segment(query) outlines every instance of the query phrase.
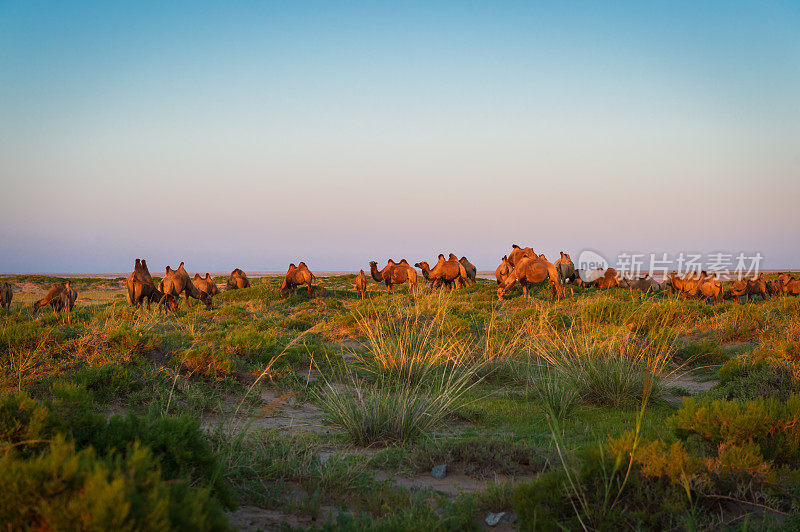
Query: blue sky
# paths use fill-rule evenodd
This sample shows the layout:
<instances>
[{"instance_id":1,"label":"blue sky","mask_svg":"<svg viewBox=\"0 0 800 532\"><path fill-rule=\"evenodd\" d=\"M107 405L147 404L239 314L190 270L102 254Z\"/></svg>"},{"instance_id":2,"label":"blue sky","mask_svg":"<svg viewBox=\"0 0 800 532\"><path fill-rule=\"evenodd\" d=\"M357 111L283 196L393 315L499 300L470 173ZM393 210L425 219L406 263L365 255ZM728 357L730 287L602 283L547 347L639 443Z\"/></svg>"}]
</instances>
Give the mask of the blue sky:
<instances>
[{"instance_id":1,"label":"blue sky","mask_svg":"<svg viewBox=\"0 0 800 532\"><path fill-rule=\"evenodd\" d=\"M152 3L0 2L0 176L3 200L0 212L0 272L126 271L139 256L158 268L185 260L191 270L278 269L303 258L316 269L355 269L389 257L432 260L440 251L470 256L480 269L493 269L512 243L528 244L548 255L591 248L610 256L621 252L760 251L772 267L800 266L797 238L800 181L800 5L796 2L615 2L433 2Z\"/></svg>"}]
</instances>

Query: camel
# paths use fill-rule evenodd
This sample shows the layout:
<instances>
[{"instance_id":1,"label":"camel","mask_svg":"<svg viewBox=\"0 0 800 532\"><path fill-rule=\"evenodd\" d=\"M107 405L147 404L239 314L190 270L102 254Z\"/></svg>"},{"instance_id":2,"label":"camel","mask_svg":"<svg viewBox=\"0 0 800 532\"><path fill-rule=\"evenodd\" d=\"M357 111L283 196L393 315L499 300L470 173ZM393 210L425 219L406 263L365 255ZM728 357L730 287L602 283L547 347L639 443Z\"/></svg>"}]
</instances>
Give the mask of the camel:
<instances>
[{"instance_id":1,"label":"camel","mask_svg":"<svg viewBox=\"0 0 800 532\"><path fill-rule=\"evenodd\" d=\"M532 248L528 247L526 248L522 248L516 244L512 244L512 252L508 254L507 259L511 267L515 267L518 261L525 257L534 258L538 258L538 257Z\"/></svg>"},{"instance_id":2,"label":"camel","mask_svg":"<svg viewBox=\"0 0 800 532\"><path fill-rule=\"evenodd\" d=\"M609 268L605 270L598 269L598 273L602 273L592 281L581 283L586 287L595 287L603 289L609 289L620 285L619 283L617 271L613 268Z\"/></svg>"},{"instance_id":3,"label":"camel","mask_svg":"<svg viewBox=\"0 0 800 532\"><path fill-rule=\"evenodd\" d=\"M250 287L249 280L245 272L238 268L235 268L231 273L226 285L226 290L242 289Z\"/></svg>"},{"instance_id":4,"label":"camel","mask_svg":"<svg viewBox=\"0 0 800 532\"><path fill-rule=\"evenodd\" d=\"M10 284L6 282L2 282L0 285L0 307L7 309L10 309L11 304L13 297L13 292L12 288Z\"/></svg>"},{"instance_id":5,"label":"camel","mask_svg":"<svg viewBox=\"0 0 800 532\"><path fill-rule=\"evenodd\" d=\"M560 253L560 257L554 264L559 275L559 281L562 286L569 280L575 279L575 271L574 264L571 259L570 255L561 251Z\"/></svg>"},{"instance_id":6,"label":"camel","mask_svg":"<svg viewBox=\"0 0 800 532\"><path fill-rule=\"evenodd\" d=\"M71 287L70 281L63 283L52 284L44 298L34 303L33 307L35 311L48 304L53 308L54 312L64 310L71 311L74 307L75 302L77 298L77 291Z\"/></svg>"},{"instance_id":7,"label":"camel","mask_svg":"<svg viewBox=\"0 0 800 532\"><path fill-rule=\"evenodd\" d=\"M178 299L183 291L187 299L187 305L189 297L200 300L205 304L207 309L213 308L212 298L206 293L198 289L191 281L184 267L184 262L181 262L177 270L172 270L170 266L166 266L166 272L164 277L159 284L158 289L167 296L172 296Z\"/></svg>"},{"instance_id":8,"label":"camel","mask_svg":"<svg viewBox=\"0 0 800 532\"><path fill-rule=\"evenodd\" d=\"M177 309L177 298L172 295L168 296L155 287L145 259L135 259L134 271L126 278L127 298L129 305L134 307L139 308L143 300L147 298L147 307L149 311L152 300L158 303L163 303L167 309L173 311Z\"/></svg>"},{"instance_id":9,"label":"camel","mask_svg":"<svg viewBox=\"0 0 800 532\"><path fill-rule=\"evenodd\" d=\"M356 290L360 293L361 299L364 299L366 290L367 282L365 274L363 269L361 269L355 280L355 286Z\"/></svg>"},{"instance_id":10,"label":"camel","mask_svg":"<svg viewBox=\"0 0 800 532\"><path fill-rule=\"evenodd\" d=\"M698 290L700 298L706 301L710 298L713 298L713 303L715 304L722 301L723 295L722 283L717 279L716 275L712 274L713 275L705 277L699 284Z\"/></svg>"},{"instance_id":11,"label":"camel","mask_svg":"<svg viewBox=\"0 0 800 532\"><path fill-rule=\"evenodd\" d=\"M454 284L457 289L468 279L464 266L458 260L455 255L451 253L449 259L445 260L444 255L439 253L437 264L433 268L429 268L427 262L422 261L414 265L423 269L423 275L431 282L434 289L441 287L443 283L449 286Z\"/></svg>"},{"instance_id":12,"label":"camel","mask_svg":"<svg viewBox=\"0 0 800 532\"><path fill-rule=\"evenodd\" d=\"M495 273L496 280L498 285L501 285L502 283L511 272L512 268L508 261L508 256L504 255L501 260L501 264L496 268Z\"/></svg>"},{"instance_id":13,"label":"camel","mask_svg":"<svg viewBox=\"0 0 800 532\"><path fill-rule=\"evenodd\" d=\"M646 293L659 292L662 288L661 284L660 284L648 274L637 279L630 280L626 279L623 280L626 287L632 290L638 290Z\"/></svg>"},{"instance_id":14,"label":"camel","mask_svg":"<svg viewBox=\"0 0 800 532\"><path fill-rule=\"evenodd\" d=\"M459 261L464 268L466 273L469 284L472 284L476 282L477 269L467 258L462 256Z\"/></svg>"},{"instance_id":15,"label":"camel","mask_svg":"<svg viewBox=\"0 0 800 532\"><path fill-rule=\"evenodd\" d=\"M770 297L780 295L782 292L782 285L779 279L772 280L766 281L766 285L767 293Z\"/></svg>"},{"instance_id":16,"label":"camel","mask_svg":"<svg viewBox=\"0 0 800 532\"><path fill-rule=\"evenodd\" d=\"M737 302L739 297L745 296L747 302L749 302L751 294L753 296L760 295L764 301L769 297L767 288L767 284L763 277L763 272L755 279L743 279L734 281L730 288L725 294L724 299L735 299Z\"/></svg>"},{"instance_id":17,"label":"camel","mask_svg":"<svg viewBox=\"0 0 800 532\"><path fill-rule=\"evenodd\" d=\"M669 284L678 297L683 298L691 297L693 298L699 296L699 290L700 284L706 279L706 272L704 271L698 274L697 272L689 272L682 278L678 276L676 271L671 271L667 278Z\"/></svg>"},{"instance_id":18,"label":"camel","mask_svg":"<svg viewBox=\"0 0 800 532\"><path fill-rule=\"evenodd\" d=\"M553 264L536 258L529 257L525 257L518 260L515 267L497 289L497 296L499 300L502 300L505 294L518 280L521 284L524 298L529 297L528 286L529 283L539 283L549 279L552 290L552 298L559 300L564 298L564 289L559 282L557 270Z\"/></svg>"},{"instance_id":19,"label":"camel","mask_svg":"<svg viewBox=\"0 0 800 532\"><path fill-rule=\"evenodd\" d=\"M789 295L796 296L800 295L800 280L790 277L788 281L783 285L782 290L783 293Z\"/></svg>"},{"instance_id":20,"label":"camel","mask_svg":"<svg viewBox=\"0 0 800 532\"><path fill-rule=\"evenodd\" d=\"M376 261L370 261L370 272L373 279L377 282L386 284L387 292L392 293L394 285L402 284L408 282L409 284L409 289L416 286L417 282L417 274L415 269L409 265L405 259L401 259L400 263L396 263L390 258L387 264L382 270L378 270Z\"/></svg>"},{"instance_id":21,"label":"camel","mask_svg":"<svg viewBox=\"0 0 800 532\"><path fill-rule=\"evenodd\" d=\"M211 297L218 294L220 291L208 272L204 278L200 277L199 273L196 273L192 281L192 282L197 289L207 294Z\"/></svg>"},{"instance_id":22,"label":"camel","mask_svg":"<svg viewBox=\"0 0 800 532\"><path fill-rule=\"evenodd\" d=\"M311 273L304 262L300 262L298 266L290 264L284 279L279 290L283 298L288 290L296 290L297 287L306 284L308 287L308 296L312 298L313 292L312 282L315 277L312 272Z\"/></svg>"}]
</instances>

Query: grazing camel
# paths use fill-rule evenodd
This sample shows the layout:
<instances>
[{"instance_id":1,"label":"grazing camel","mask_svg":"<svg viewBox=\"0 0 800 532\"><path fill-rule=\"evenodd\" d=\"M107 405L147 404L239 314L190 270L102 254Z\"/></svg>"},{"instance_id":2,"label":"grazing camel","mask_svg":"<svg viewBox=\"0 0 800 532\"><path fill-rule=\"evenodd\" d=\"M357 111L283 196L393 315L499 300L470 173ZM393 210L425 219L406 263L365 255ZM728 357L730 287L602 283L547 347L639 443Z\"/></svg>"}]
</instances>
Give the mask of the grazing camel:
<instances>
[{"instance_id":1,"label":"grazing camel","mask_svg":"<svg viewBox=\"0 0 800 532\"><path fill-rule=\"evenodd\" d=\"M172 295L168 296L156 288L146 263L146 259L135 259L134 271L126 278L127 298L129 305L138 309L145 298L147 302L148 311L152 301L164 304L167 310L177 310L178 299Z\"/></svg>"},{"instance_id":2,"label":"grazing camel","mask_svg":"<svg viewBox=\"0 0 800 532\"><path fill-rule=\"evenodd\" d=\"M609 268L605 270L600 269L596 270L599 275L592 281L581 283L585 287L596 287L602 289L608 289L619 286L619 283L617 271L613 268Z\"/></svg>"},{"instance_id":3,"label":"grazing camel","mask_svg":"<svg viewBox=\"0 0 800 532\"><path fill-rule=\"evenodd\" d=\"M724 299L735 299L737 302L739 297L745 296L746 302L750 302L750 296L760 295L763 300L767 300L769 296L766 282L763 277L763 272L755 279L742 279L733 282L730 288L725 294Z\"/></svg>"},{"instance_id":4,"label":"grazing camel","mask_svg":"<svg viewBox=\"0 0 800 532\"><path fill-rule=\"evenodd\" d=\"M13 297L13 292L12 288L10 284L6 282L2 282L0 285L0 307L4 308L8 310L10 307Z\"/></svg>"},{"instance_id":5,"label":"grazing camel","mask_svg":"<svg viewBox=\"0 0 800 532\"><path fill-rule=\"evenodd\" d=\"M508 261L508 256L504 255L501 260L501 264L496 268L495 273L496 280L498 285L502 284L502 283L511 272L512 268Z\"/></svg>"},{"instance_id":6,"label":"grazing camel","mask_svg":"<svg viewBox=\"0 0 800 532\"><path fill-rule=\"evenodd\" d=\"M531 247L522 248L516 244L512 244L512 252L508 254L507 259L511 267L515 267L518 261L525 257L534 258L538 258L538 256Z\"/></svg>"},{"instance_id":7,"label":"grazing camel","mask_svg":"<svg viewBox=\"0 0 800 532\"><path fill-rule=\"evenodd\" d=\"M250 287L249 279L247 277L244 271L236 267L231 273L228 279L226 286L226 290L242 289Z\"/></svg>"},{"instance_id":8,"label":"grazing camel","mask_svg":"<svg viewBox=\"0 0 800 532\"><path fill-rule=\"evenodd\" d=\"M48 304L53 308L54 312L64 310L71 311L74 307L75 302L77 298L77 291L71 287L71 281L64 283L52 284L44 298L34 303L33 307L35 311Z\"/></svg>"},{"instance_id":9,"label":"grazing camel","mask_svg":"<svg viewBox=\"0 0 800 532\"><path fill-rule=\"evenodd\" d=\"M189 297L200 300L205 304L207 309L213 309L212 298L206 293L197 289L190 279L184 267L184 262L181 262L177 270L173 270L167 265L164 278L160 282L158 288L162 292L167 296L172 296L178 299L183 291L187 299L187 305Z\"/></svg>"},{"instance_id":10,"label":"grazing camel","mask_svg":"<svg viewBox=\"0 0 800 532\"><path fill-rule=\"evenodd\" d=\"M554 264L559 275L559 281L562 286L565 285L568 280L574 279L575 275L575 271L574 264L571 259L570 255L561 251L560 253L560 257Z\"/></svg>"},{"instance_id":11,"label":"grazing camel","mask_svg":"<svg viewBox=\"0 0 800 532\"><path fill-rule=\"evenodd\" d=\"M218 294L220 291L208 272L204 278L200 277L199 273L196 273L192 281L192 282L197 289L207 294L211 297Z\"/></svg>"},{"instance_id":12,"label":"grazing camel","mask_svg":"<svg viewBox=\"0 0 800 532\"><path fill-rule=\"evenodd\" d=\"M658 292L662 289L662 286L648 274L637 279L623 279L621 283L624 282L624 286L632 290L638 290L645 293Z\"/></svg>"},{"instance_id":13,"label":"grazing camel","mask_svg":"<svg viewBox=\"0 0 800 532\"><path fill-rule=\"evenodd\" d=\"M517 264L507 277L500 285L497 290L497 297L501 301L506 293L518 280L522 287L523 297L529 297L528 284L533 283L539 283L549 280L552 290L552 298L559 300L564 298L564 289L559 282L557 270L553 264L537 258L525 257L517 261Z\"/></svg>"},{"instance_id":14,"label":"grazing camel","mask_svg":"<svg viewBox=\"0 0 800 532\"><path fill-rule=\"evenodd\" d=\"M417 285L417 274L415 269L409 265L405 259L401 260L400 263L396 263L390 258L387 264L382 270L378 270L376 261L370 261L370 272L373 279L379 283L383 282L386 286L387 292L393 293L393 286L408 282L410 290Z\"/></svg>"},{"instance_id":15,"label":"grazing camel","mask_svg":"<svg viewBox=\"0 0 800 532\"><path fill-rule=\"evenodd\" d=\"M474 284L476 281L477 269L467 258L462 256L459 261L464 268L467 276L467 280L469 284Z\"/></svg>"},{"instance_id":16,"label":"grazing camel","mask_svg":"<svg viewBox=\"0 0 800 532\"><path fill-rule=\"evenodd\" d=\"M360 293L361 299L364 299L367 285L367 282L364 270L361 269L355 280L355 286L356 290Z\"/></svg>"},{"instance_id":17,"label":"grazing camel","mask_svg":"<svg viewBox=\"0 0 800 532\"><path fill-rule=\"evenodd\" d=\"M280 288L280 293L283 298L285 296L287 291L291 290L295 291L297 287L305 284L308 288L308 296L312 298L313 292L312 282L315 277L312 272L311 273L304 262L300 262L298 266L290 264Z\"/></svg>"}]
</instances>

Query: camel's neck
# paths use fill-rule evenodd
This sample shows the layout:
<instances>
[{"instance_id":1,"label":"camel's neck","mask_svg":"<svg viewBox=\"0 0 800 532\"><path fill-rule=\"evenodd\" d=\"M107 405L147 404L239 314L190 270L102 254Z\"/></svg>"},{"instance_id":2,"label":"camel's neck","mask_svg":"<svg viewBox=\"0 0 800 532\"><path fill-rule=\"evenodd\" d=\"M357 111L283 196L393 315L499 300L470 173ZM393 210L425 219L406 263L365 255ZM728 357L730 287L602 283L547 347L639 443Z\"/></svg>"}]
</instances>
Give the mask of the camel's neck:
<instances>
[{"instance_id":1,"label":"camel's neck","mask_svg":"<svg viewBox=\"0 0 800 532\"><path fill-rule=\"evenodd\" d=\"M378 270L376 265L371 265L370 273L371 273L372 278L376 281L381 282L382 278L379 271Z\"/></svg>"}]
</instances>

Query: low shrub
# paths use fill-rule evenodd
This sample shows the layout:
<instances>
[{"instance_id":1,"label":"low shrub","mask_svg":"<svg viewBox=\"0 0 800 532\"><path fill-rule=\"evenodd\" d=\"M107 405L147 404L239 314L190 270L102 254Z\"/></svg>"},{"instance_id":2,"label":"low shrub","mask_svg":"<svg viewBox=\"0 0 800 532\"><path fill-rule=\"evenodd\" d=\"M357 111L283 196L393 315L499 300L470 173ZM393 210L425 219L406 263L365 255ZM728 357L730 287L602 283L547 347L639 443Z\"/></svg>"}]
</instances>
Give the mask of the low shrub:
<instances>
[{"instance_id":1,"label":"low shrub","mask_svg":"<svg viewBox=\"0 0 800 532\"><path fill-rule=\"evenodd\" d=\"M775 361L734 358L725 363L718 371L719 380L711 390L711 396L724 399L749 400L759 397L773 397L786 400L792 392L800 392L800 384L795 381L792 370Z\"/></svg>"},{"instance_id":2,"label":"low shrub","mask_svg":"<svg viewBox=\"0 0 800 532\"><path fill-rule=\"evenodd\" d=\"M205 490L191 487L184 481L168 482L162 476L158 462L147 448L133 442L125 456L99 457L91 447L76 452L74 445L58 434L44 451L34 456L25 457L9 448L0 457L0 522L10 530L48 530L71 529L89 530L150 529L173 530L227 530L228 524L220 506Z\"/></svg>"},{"instance_id":3,"label":"low shrub","mask_svg":"<svg viewBox=\"0 0 800 532\"><path fill-rule=\"evenodd\" d=\"M180 364L191 373L215 379L222 379L226 377L230 374L232 368L231 361L225 353L219 350L214 350L207 346L199 346L184 350L179 356Z\"/></svg>"},{"instance_id":4,"label":"low shrub","mask_svg":"<svg viewBox=\"0 0 800 532\"><path fill-rule=\"evenodd\" d=\"M722 400L685 398L682 406L669 422L678 436L683 439L695 436L715 448L721 445L732 446L740 446L752 442L758 445L764 457L778 464L797 465L800 460L800 394L793 394L785 403L775 398L759 398L748 401L726 401Z\"/></svg>"}]
</instances>

